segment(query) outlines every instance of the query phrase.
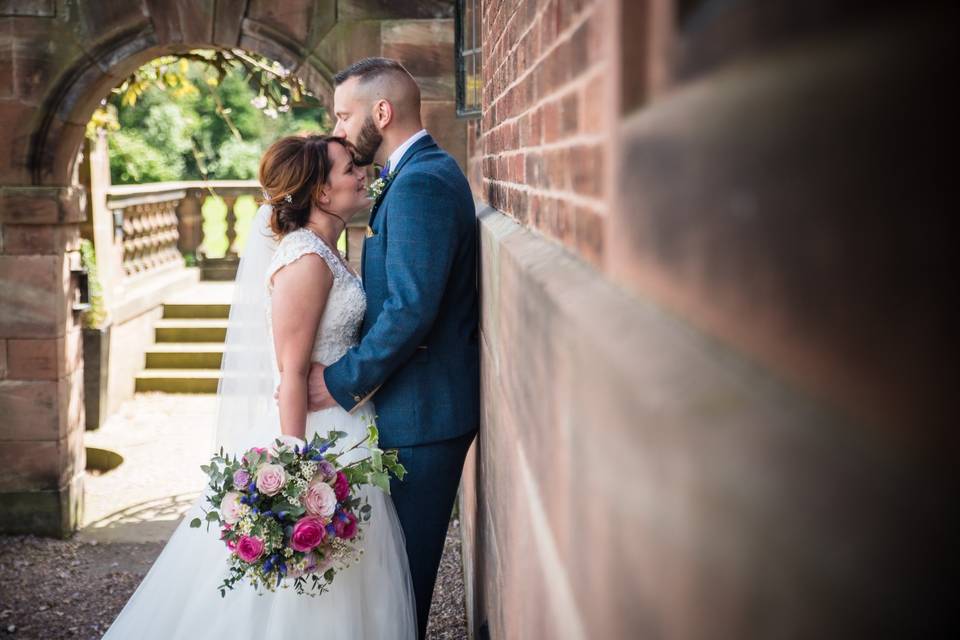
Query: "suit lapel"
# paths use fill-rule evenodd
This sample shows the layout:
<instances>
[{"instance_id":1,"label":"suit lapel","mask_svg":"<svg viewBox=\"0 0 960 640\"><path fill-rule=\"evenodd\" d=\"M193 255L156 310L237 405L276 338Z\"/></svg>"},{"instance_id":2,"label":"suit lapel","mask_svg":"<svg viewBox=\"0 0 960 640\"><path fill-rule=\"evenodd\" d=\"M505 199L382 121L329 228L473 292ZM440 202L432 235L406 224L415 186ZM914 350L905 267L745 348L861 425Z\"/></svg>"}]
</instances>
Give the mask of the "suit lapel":
<instances>
[{"instance_id":1,"label":"suit lapel","mask_svg":"<svg viewBox=\"0 0 960 640\"><path fill-rule=\"evenodd\" d=\"M368 224L372 227L375 216L379 209L383 204L390 188L397 174L411 159L421 151L436 144L432 137L428 134L415 142L402 157L390 174L395 176L386 186L380 197L370 213Z\"/></svg>"}]
</instances>

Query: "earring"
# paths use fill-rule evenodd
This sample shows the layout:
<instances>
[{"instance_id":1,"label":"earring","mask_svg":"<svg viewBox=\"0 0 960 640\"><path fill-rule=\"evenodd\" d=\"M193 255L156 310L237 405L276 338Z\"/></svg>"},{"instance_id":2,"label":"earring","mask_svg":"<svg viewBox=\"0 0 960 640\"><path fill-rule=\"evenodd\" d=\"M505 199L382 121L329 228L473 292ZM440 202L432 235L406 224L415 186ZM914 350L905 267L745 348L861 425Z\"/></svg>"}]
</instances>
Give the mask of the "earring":
<instances>
[{"instance_id":1,"label":"earring","mask_svg":"<svg viewBox=\"0 0 960 640\"><path fill-rule=\"evenodd\" d=\"M292 195L290 194L288 194L284 196L284 201L288 203L292 203Z\"/></svg>"}]
</instances>

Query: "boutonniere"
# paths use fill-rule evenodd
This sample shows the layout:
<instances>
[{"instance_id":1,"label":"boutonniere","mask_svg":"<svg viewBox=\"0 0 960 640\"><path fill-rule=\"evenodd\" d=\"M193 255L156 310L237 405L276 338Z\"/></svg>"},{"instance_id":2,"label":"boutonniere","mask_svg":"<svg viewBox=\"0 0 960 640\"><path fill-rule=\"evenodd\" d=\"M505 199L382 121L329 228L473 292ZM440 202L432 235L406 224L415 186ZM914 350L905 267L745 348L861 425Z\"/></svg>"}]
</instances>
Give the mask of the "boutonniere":
<instances>
[{"instance_id":1,"label":"boutonniere","mask_svg":"<svg viewBox=\"0 0 960 640\"><path fill-rule=\"evenodd\" d=\"M389 173L386 172L386 168L382 168L380 172L379 176L376 180L372 182L368 188L368 195L373 201L373 208L375 208L387 187L394 178L396 174L396 170Z\"/></svg>"}]
</instances>

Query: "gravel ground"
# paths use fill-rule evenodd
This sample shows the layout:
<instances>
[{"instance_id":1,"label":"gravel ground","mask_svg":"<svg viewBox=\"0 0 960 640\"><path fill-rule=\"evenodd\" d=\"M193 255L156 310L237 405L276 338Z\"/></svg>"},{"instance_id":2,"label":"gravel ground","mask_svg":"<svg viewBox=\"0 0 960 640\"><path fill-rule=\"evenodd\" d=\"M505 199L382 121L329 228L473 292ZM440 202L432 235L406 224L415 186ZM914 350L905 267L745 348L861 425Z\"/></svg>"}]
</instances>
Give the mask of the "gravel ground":
<instances>
[{"instance_id":1,"label":"gravel ground","mask_svg":"<svg viewBox=\"0 0 960 640\"><path fill-rule=\"evenodd\" d=\"M95 640L100 638L133 592L162 548L163 543L101 543L76 539L66 541L26 536L0 536L0 637L39 640L74 639ZM450 526L432 606L427 638L434 640L459 640L467 637L460 553L459 522L453 521Z\"/></svg>"},{"instance_id":2,"label":"gravel ground","mask_svg":"<svg viewBox=\"0 0 960 640\"><path fill-rule=\"evenodd\" d=\"M0 536L0 638L49 640L100 638L142 579L205 481L198 467L203 461L216 408L214 396L139 394L119 409L99 431L86 433L86 446L104 447L119 452L125 460L117 469L85 478L86 504L83 530L68 541L27 536ZM428 637L434 640L458 640L467 637L461 558L459 523L454 518L449 529L429 622Z\"/></svg>"}]
</instances>

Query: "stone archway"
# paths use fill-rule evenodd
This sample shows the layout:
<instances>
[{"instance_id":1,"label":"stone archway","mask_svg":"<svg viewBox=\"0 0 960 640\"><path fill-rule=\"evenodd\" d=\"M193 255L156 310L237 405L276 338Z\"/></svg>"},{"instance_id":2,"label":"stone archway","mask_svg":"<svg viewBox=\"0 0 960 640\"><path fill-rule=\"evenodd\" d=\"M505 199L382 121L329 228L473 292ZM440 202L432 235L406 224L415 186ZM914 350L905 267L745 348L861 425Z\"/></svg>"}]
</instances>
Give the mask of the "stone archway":
<instances>
[{"instance_id":1,"label":"stone archway","mask_svg":"<svg viewBox=\"0 0 960 640\"><path fill-rule=\"evenodd\" d=\"M82 505L83 450L82 367L78 319L72 309L78 281L70 269L78 264L79 226L84 218L86 192L77 179L77 155L82 147L85 125L100 99L134 69L152 58L193 48L235 47L263 54L298 74L320 98L329 97L331 76L336 69L364 56L383 55L402 60L423 86L423 118L435 137L462 162L465 157L465 131L455 117L453 67L453 3L440 0L383 2L376 0L154 0L77 3L64 0L30 0L0 7L0 147L7 152L0 158L0 523L0 531L65 535L75 528Z\"/></svg>"}]
</instances>

